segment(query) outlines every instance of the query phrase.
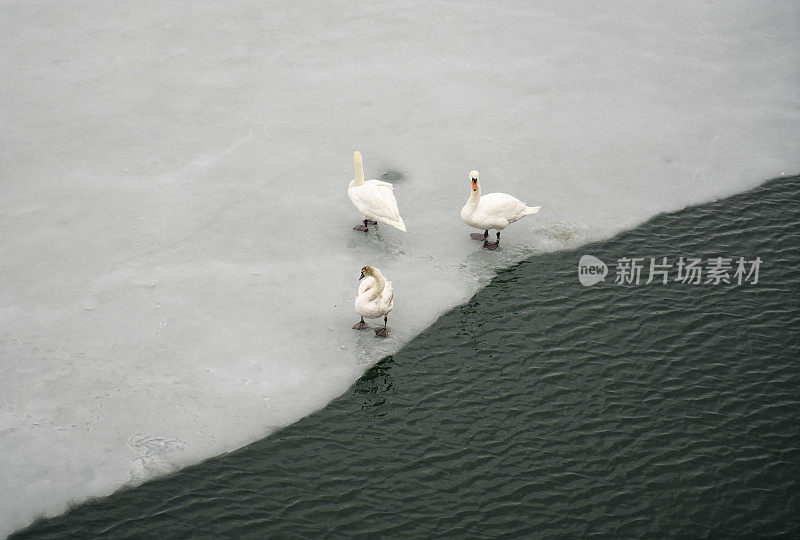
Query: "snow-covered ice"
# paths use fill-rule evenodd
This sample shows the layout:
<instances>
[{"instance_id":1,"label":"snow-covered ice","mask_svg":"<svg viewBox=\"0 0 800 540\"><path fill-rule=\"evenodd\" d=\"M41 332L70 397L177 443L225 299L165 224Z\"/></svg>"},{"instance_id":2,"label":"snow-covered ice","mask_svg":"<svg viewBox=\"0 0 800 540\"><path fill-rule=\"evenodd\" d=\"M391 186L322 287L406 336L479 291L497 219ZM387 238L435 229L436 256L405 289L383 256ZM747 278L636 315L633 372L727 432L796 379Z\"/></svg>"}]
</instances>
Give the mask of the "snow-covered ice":
<instances>
[{"instance_id":1,"label":"snow-covered ice","mask_svg":"<svg viewBox=\"0 0 800 540\"><path fill-rule=\"evenodd\" d=\"M535 252L570 247L629 228L650 216L752 187L765 178L800 171L800 3L754 2L389 2L73 2L4 0L0 10L0 536L80 501L244 445L304 416L342 392L373 362L396 349L487 282L495 269ZM498 252L482 251L458 216L469 193L469 170L479 169L484 191L507 191L543 211L507 228ZM392 178L408 234L383 225L368 235L351 230L360 220L346 195L355 148L363 153L367 178ZM365 263L378 266L396 287L388 341L352 330L358 273Z\"/></svg>"}]
</instances>

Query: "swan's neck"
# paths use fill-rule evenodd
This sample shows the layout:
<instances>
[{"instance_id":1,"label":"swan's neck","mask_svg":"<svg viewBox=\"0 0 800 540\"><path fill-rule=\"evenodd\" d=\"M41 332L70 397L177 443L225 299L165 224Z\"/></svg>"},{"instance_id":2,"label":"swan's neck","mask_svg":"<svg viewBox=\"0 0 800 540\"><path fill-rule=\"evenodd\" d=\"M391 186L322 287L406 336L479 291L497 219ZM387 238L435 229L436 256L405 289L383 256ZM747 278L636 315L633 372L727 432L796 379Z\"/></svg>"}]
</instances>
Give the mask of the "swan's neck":
<instances>
[{"instance_id":1,"label":"swan's neck","mask_svg":"<svg viewBox=\"0 0 800 540\"><path fill-rule=\"evenodd\" d=\"M355 175L354 184L355 186L359 186L364 184L364 174L362 162L360 156L354 158Z\"/></svg>"},{"instance_id":2,"label":"swan's neck","mask_svg":"<svg viewBox=\"0 0 800 540\"><path fill-rule=\"evenodd\" d=\"M473 190L470 187L470 194L467 203L468 206L477 207L481 197L481 191L480 184L477 184L477 190Z\"/></svg>"},{"instance_id":3,"label":"swan's neck","mask_svg":"<svg viewBox=\"0 0 800 540\"><path fill-rule=\"evenodd\" d=\"M375 283L370 294L370 300L373 300L379 297L383 292L385 285L386 281L382 274L378 270L374 270L373 276Z\"/></svg>"}]
</instances>

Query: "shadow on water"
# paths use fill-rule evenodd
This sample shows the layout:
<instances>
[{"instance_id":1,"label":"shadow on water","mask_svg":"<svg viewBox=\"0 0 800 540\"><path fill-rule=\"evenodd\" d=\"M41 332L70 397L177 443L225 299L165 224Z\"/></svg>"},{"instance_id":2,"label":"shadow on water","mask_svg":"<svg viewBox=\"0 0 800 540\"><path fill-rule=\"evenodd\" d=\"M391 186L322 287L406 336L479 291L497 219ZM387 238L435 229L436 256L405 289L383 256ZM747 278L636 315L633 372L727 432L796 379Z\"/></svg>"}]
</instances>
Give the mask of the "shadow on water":
<instances>
[{"instance_id":1,"label":"shadow on water","mask_svg":"<svg viewBox=\"0 0 800 540\"><path fill-rule=\"evenodd\" d=\"M362 409L379 407L387 403L387 394L391 393L394 388L391 372L395 362L393 356L389 355L368 370L352 387L352 392L357 399L360 396L363 400L361 407Z\"/></svg>"},{"instance_id":2,"label":"shadow on water","mask_svg":"<svg viewBox=\"0 0 800 540\"><path fill-rule=\"evenodd\" d=\"M773 180L750 192L652 219L641 227L579 249L536 256L499 272L489 286L444 316L395 355L383 359L329 406L261 441L162 478L75 507L60 517L36 522L13 538L245 537L443 536L484 538L501 536L582 537L592 534L614 537L739 537L799 535L800 497L800 362L800 177ZM613 283L623 257L667 257L676 262L679 257L763 259L758 284L652 282L626 285ZM589 253L609 264L610 279L587 288L578 283L578 259Z\"/></svg>"}]
</instances>

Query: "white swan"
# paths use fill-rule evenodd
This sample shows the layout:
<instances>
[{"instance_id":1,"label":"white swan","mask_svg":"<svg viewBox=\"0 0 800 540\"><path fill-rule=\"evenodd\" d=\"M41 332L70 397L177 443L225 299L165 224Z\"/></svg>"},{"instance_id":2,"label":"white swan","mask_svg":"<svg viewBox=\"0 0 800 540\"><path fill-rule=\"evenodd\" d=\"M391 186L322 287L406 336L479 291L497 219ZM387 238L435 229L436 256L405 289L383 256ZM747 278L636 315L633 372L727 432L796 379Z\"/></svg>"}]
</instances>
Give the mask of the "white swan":
<instances>
[{"instance_id":1,"label":"white swan","mask_svg":"<svg viewBox=\"0 0 800 540\"><path fill-rule=\"evenodd\" d=\"M406 227L399 213L397 202L393 193L393 184L377 180L364 181L364 174L361 155L359 151L355 151L353 156L355 169L355 179L348 184L348 195L354 205L362 215L364 224L354 227L355 230L368 231L369 223L383 222L405 232Z\"/></svg>"},{"instance_id":2,"label":"white swan","mask_svg":"<svg viewBox=\"0 0 800 540\"><path fill-rule=\"evenodd\" d=\"M375 334L384 337L388 336L387 326L388 314L393 308L393 290L391 282L386 280L379 270L371 266L364 266L361 270L360 283L355 302L355 312L361 316L361 320L353 326L354 329L362 330L368 327L364 319L384 318L384 328L375 329Z\"/></svg>"},{"instance_id":3,"label":"white swan","mask_svg":"<svg viewBox=\"0 0 800 540\"><path fill-rule=\"evenodd\" d=\"M479 172L474 170L470 172L471 192L467 202L461 210L461 219L469 226L484 230L483 236L477 233L471 233L472 238L484 241L484 247L494 250L499 246L500 231L512 223L528 215L538 213L541 206L531 207L510 195L503 193L493 193L482 196L479 181ZM491 243L487 241L488 229L496 229L497 242Z\"/></svg>"}]
</instances>

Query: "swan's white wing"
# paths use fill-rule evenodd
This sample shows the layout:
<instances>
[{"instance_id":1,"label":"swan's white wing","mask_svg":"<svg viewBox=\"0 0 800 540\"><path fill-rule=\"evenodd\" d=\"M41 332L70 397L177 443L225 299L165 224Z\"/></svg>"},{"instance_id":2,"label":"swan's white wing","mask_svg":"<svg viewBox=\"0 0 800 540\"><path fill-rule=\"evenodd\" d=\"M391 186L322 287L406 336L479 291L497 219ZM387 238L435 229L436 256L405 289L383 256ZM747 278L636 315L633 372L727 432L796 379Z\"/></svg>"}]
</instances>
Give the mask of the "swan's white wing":
<instances>
[{"instance_id":1,"label":"swan's white wing","mask_svg":"<svg viewBox=\"0 0 800 540\"><path fill-rule=\"evenodd\" d=\"M373 179L374 180L369 180L365 182L371 185L386 187L387 187L393 191L394 187L393 184L386 182Z\"/></svg>"},{"instance_id":2,"label":"swan's white wing","mask_svg":"<svg viewBox=\"0 0 800 540\"><path fill-rule=\"evenodd\" d=\"M396 200L393 191L393 186L385 182L374 180L368 180L361 186L354 187L348 190L351 200L358 210L365 216L371 218L378 218L377 221L396 222L402 222Z\"/></svg>"},{"instance_id":3,"label":"swan's white wing","mask_svg":"<svg viewBox=\"0 0 800 540\"><path fill-rule=\"evenodd\" d=\"M496 218L506 219L510 221L514 221L525 215L527 207L523 202L510 195L503 193L491 193L481 197L477 211L489 217Z\"/></svg>"},{"instance_id":4,"label":"swan's white wing","mask_svg":"<svg viewBox=\"0 0 800 540\"><path fill-rule=\"evenodd\" d=\"M370 298L375 292L368 290L376 285L375 279L371 276L367 276L361 280L359 287L359 292L355 300L355 311L363 317L373 319L382 317L388 313L393 308L393 293L390 281L385 282L384 288L380 297Z\"/></svg>"},{"instance_id":5,"label":"swan's white wing","mask_svg":"<svg viewBox=\"0 0 800 540\"><path fill-rule=\"evenodd\" d=\"M386 281L385 284L381 299L386 313L390 312L393 308L393 289L391 281Z\"/></svg>"},{"instance_id":6,"label":"swan's white wing","mask_svg":"<svg viewBox=\"0 0 800 540\"><path fill-rule=\"evenodd\" d=\"M375 286L375 279L371 276L366 276L361 279L359 283L358 296L362 295L369 288Z\"/></svg>"}]
</instances>

